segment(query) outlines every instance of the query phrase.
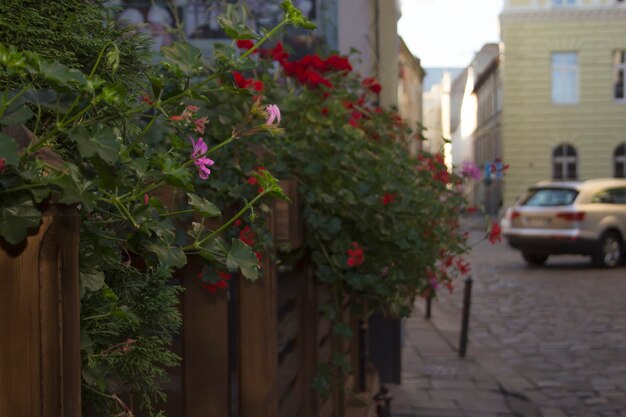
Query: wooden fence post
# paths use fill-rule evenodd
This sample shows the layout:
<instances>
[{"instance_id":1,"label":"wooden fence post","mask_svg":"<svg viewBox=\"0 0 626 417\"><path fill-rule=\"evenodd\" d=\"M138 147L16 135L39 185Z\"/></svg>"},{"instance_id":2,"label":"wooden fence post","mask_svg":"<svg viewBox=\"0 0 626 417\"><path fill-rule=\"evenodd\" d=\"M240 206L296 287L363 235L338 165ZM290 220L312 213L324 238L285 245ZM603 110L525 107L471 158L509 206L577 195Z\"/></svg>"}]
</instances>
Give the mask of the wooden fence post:
<instances>
[{"instance_id":1,"label":"wooden fence post","mask_svg":"<svg viewBox=\"0 0 626 417\"><path fill-rule=\"evenodd\" d=\"M29 236L23 244L14 247L4 244L0 245L0 280L2 287L0 294L0 381L0 416L49 417L80 417L80 318L78 269L79 217L74 209L52 207L44 214L42 223L36 234Z\"/></svg>"},{"instance_id":2,"label":"wooden fence post","mask_svg":"<svg viewBox=\"0 0 626 417\"><path fill-rule=\"evenodd\" d=\"M240 281L239 301L240 305L239 316L240 382L240 417L276 417L278 413L277 377L278 369L278 355L277 351L278 339L277 323L278 319L277 302L277 277L270 257L266 256L263 265L263 276L254 283L244 279Z\"/></svg>"}]
</instances>

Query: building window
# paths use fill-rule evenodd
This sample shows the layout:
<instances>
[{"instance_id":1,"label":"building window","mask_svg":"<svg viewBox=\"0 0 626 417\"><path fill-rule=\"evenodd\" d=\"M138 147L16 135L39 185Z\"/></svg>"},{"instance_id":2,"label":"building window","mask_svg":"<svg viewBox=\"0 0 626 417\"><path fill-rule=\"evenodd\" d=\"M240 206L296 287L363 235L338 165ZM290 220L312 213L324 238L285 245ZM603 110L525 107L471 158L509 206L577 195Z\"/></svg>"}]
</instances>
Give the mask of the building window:
<instances>
[{"instance_id":1,"label":"building window","mask_svg":"<svg viewBox=\"0 0 626 417\"><path fill-rule=\"evenodd\" d=\"M553 173L553 179L560 180L566 180L577 179L578 175L578 162L576 149L572 146L568 144L561 144L554 149L552 157Z\"/></svg>"},{"instance_id":2,"label":"building window","mask_svg":"<svg viewBox=\"0 0 626 417\"><path fill-rule=\"evenodd\" d=\"M552 102L558 104L568 104L577 103L579 99L578 95L579 81L578 58L577 52L559 52L557 53L552 53Z\"/></svg>"},{"instance_id":3,"label":"building window","mask_svg":"<svg viewBox=\"0 0 626 417\"><path fill-rule=\"evenodd\" d=\"M557 7L566 6L574 6L577 4L577 0L552 0L552 5Z\"/></svg>"},{"instance_id":4,"label":"building window","mask_svg":"<svg viewBox=\"0 0 626 417\"><path fill-rule=\"evenodd\" d=\"M626 143L623 143L617 146L614 152L614 177L619 178L626 178Z\"/></svg>"},{"instance_id":5,"label":"building window","mask_svg":"<svg viewBox=\"0 0 626 417\"><path fill-rule=\"evenodd\" d=\"M624 81L624 77L626 69L626 50L621 50L614 53L614 74L613 78L614 86L614 99L622 101L625 100Z\"/></svg>"}]
</instances>

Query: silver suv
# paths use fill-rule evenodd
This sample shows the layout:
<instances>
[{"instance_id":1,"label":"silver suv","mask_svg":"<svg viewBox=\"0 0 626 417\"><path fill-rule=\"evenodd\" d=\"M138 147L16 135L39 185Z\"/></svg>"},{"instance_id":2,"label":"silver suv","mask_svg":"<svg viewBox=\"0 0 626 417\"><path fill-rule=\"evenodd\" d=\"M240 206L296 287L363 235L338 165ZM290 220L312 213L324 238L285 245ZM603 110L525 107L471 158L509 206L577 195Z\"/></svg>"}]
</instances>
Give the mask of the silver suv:
<instances>
[{"instance_id":1,"label":"silver suv","mask_svg":"<svg viewBox=\"0 0 626 417\"><path fill-rule=\"evenodd\" d=\"M530 264L539 265L545 263L549 255L558 254L578 254L591 256L592 263L597 266L606 267L616 267L621 262L626 234L626 179L595 179L594 180L567 182L541 182L531 188L509 209L503 222L503 235L507 238L510 245L520 250L525 261Z\"/></svg>"}]
</instances>

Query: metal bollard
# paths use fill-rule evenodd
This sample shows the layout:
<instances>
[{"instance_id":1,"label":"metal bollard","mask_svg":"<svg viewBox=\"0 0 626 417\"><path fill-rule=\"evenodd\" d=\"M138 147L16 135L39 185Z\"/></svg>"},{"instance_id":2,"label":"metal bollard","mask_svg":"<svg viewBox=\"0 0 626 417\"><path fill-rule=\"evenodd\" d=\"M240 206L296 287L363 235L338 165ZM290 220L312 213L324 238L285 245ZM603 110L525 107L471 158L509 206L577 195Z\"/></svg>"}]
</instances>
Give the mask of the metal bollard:
<instances>
[{"instance_id":1,"label":"metal bollard","mask_svg":"<svg viewBox=\"0 0 626 417\"><path fill-rule=\"evenodd\" d=\"M470 307L471 301L472 280L471 276L467 276L469 277L465 280L464 291L463 305L461 330L459 348L459 357L464 358L466 355L469 326Z\"/></svg>"},{"instance_id":2,"label":"metal bollard","mask_svg":"<svg viewBox=\"0 0 626 417\"><path fill-rule=\"evenodd\" d=\"M430 319L431 317L431 312L432 296L429 295L426 299L426 306L425 319Z\"/></svg>"},{"instance_id":3,"label":"metal bollard","mask_svg":"<svg viewBox=\"0 0 626 417\"><path fill-rule=\"evenodd\" d=\"M391 417L391 402L393 397L389 395L389 390L385 385L381 385L379 392L375 394L374 399L377 403L377 417Z\"/></svg>"}]
</instances>

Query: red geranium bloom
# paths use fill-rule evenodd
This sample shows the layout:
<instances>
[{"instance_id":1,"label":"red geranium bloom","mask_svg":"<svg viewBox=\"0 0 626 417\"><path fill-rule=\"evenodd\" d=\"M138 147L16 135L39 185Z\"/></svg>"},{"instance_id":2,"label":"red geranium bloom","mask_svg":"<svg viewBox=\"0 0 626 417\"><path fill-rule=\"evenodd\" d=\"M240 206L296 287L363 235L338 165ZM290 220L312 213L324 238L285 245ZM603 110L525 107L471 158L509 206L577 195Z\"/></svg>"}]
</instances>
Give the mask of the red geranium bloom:
<instances>
[{"instance_id":1,"label":"red geranium bloom","mask_svg":"<svg viewBox=\"0 0 626 417\"><path fill-rule=\"evenodd\" d=\"M319 71L323 71L325 68L325 62L317 55L305 55L300 61L303 65L310 68L311 67Z\"/></svg>"},{"instance_id":2,"label":"red geranium bloom","mask_svg":"<svg viewBox=\"0 0 626 417\"><path fill-rule=\"evenodd\" d=\"M256 237L256 233L252 230L250 226L246 226L240 231L239 238L243 243L244 243L249 246L253 246L255 243L254 238Z\"/></svg>"},{"instance_id":3,"label":"red geranium bloom","mask_svg":"<svg viewBox=\"0 0 626 417\"><path fill-rule=\"evenodd\" d=\"M349 62L348 58L336 55L332 55L326 59L324 63L325 65L325 70L330 71L328 70L345 71L349 72L353 69Z\"/></svg>"},{"instance_id":4,"label":"red geranium bloom","mask_svg":"<svg viewBox=\"0 0 626 417\"><path fill-rule=\"evenodd\" d=\"M329 113L329 109L326 107L325 107L321 109L321 114L323 115L327 115Z\"/></svg>"},{"instance_id":5,"label":"red geranium bloom","mask_svg":"<svg viewBox=\"0 0 626 417\"><path fill-rule=\"evenodd\" d=\"M237 40L237 42L236 43L238 48L242 49L246 49L246 50L250 49L254 46L254 42L251 40ZM258 51L256 50L252 53L256 53Z\"/></svg>"},{"instance_id":6,"label":"red geranium bloom","mask_svg":"<svg viewBox=\"0 0 626 417\"><path fill-rule=\"evenodd\" d=\"M281 63L285 62L289 56L284 50L282 42L277 42L274 48L273 48L268 51L262 51L262 57L270 57L274 60Z\"/></svg>"},{"instance_id":7,"label":"red geranium bloom","mask_svg":"<svg viewBox=\"0 0 626 417\"><path fill-rule=\"evenodd\" d=\"M492 224L490 229L487 235L488 239L491 244L495 244L497 241L501 241L501 233L502 231L498 223L494 221Z\"/></svg>"},{"instance_id":8,"label":"red geranium bloom","mask_svg":"<svg viewBox=\"0 0 626 417\"><path fill-rule=\"evenodd\" d=\"M358 242L352 242L353 249L348 249L347 252L348 256L347 265L351 267L356 267L362 264L364 260L363 249L359 247Z\"/></svg>"},{"instance_id":9,"label":"red geranium bloom","mask_svg":"<svg viewBox=\"0 0 626 417\"><path fill-rule=\"evenodd\" d=\"M236 71L232 72L234 78L235 84L240 88L246 88L248 80L240 73Z\"/></svg>"},{"instance_id":10,"label":"red geranium bloom","mask_svg":"<svg viewBox=\"0 0 626 417\"><path fill-rule=\"evenodd\" d=\"M382 203L383 205L387 205L395 201L396 197L396 194L385 193L381 198Z\"/></svg>"},{"instance_id":11,"label":"red geranium bloom","mask_svg":"<svg viewBox=\"0 0 626 417\"><path fill-rule=\"evenodd\" d=\"M371 77L366 77L368 78L363 79L362 83L363 87L367 88L371 91L377 94L380 93L382 88L380 84L375 78Z\"/></svg>"}]
</instances>

